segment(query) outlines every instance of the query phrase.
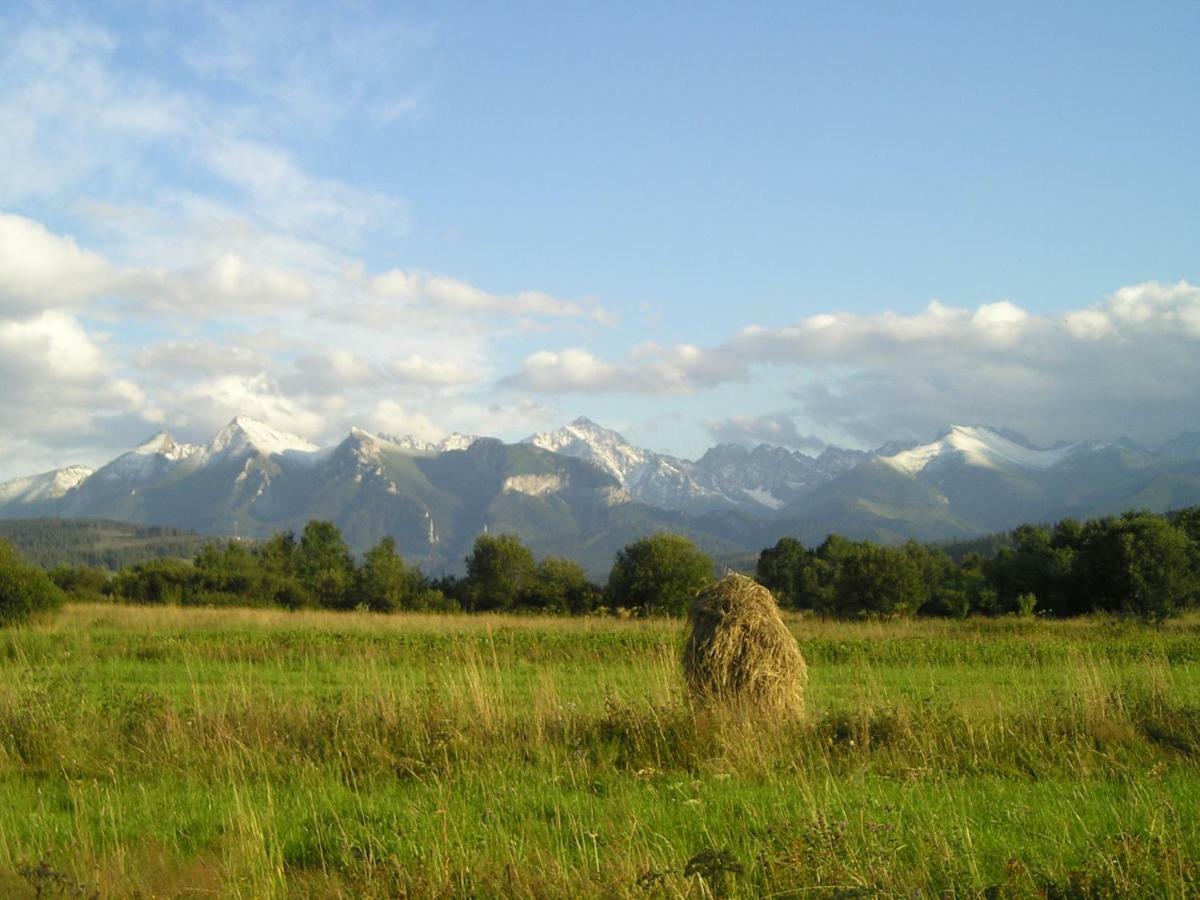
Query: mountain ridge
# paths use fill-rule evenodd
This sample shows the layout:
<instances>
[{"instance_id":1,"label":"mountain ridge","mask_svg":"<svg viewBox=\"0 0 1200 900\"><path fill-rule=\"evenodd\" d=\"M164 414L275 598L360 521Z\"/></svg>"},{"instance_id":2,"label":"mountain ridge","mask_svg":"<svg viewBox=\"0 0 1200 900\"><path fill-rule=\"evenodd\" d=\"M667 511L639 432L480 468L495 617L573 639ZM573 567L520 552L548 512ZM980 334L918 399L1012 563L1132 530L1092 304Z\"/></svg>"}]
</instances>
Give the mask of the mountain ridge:
<instances>
[{"instance_id":1,"label":"mountain ridge","mask_svg":"<svg viewBox=\"0 0 1200 900\"><path fill-rule=\"evenodd\" d=\"M959 539L1004 530L1022 522L1105 514L1138 505L1157 510L1200 503L1200 433L1185 433L1155 448L1128 442L1084 442L1039 448L1011 430L974 425L954 425L929 442L885 445L873 452L829 447L815 457L778 445L718 444L693 461L641 448L585 417L510 445L493 438L456 434L436 443L354 429L338 444L326 447L239 415L204 444L183 444L164 430L97 469L69 467L0 483L0 518L65 517L104 518L211 533L262 536L321 517L338 523L355 549L364 550L386 534L394 535L403 552L430 570L454 570L481 531L513 530L540 553L572 556L599 572L623 543L657 530L680 530L714 553L755 552L786 533L815 544L830 532L885 541Z\"/></svg>"}]
</instances>

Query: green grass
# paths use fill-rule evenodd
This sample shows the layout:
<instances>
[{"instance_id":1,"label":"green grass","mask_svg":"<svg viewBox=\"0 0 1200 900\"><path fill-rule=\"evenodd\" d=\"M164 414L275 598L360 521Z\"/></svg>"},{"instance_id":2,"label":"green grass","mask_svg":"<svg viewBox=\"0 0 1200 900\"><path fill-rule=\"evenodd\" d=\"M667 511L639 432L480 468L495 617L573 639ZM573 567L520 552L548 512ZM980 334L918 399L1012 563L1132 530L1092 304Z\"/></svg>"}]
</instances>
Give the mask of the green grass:
<instances>
[{"instance_id":1,"label":"green grass","mask_svg":"<svg viewBox=\"0 0 1200 900\"><path fill-rule=\"evenodd\" d=\"M676 665L682 624L666 621L568 620L74 606L54 622L0 633L0 896L614 896L1048 896L1195 895L1200 887L1200 622L1193 619L1156 629L1104 620L832 623L796 619L792 624L811 667L808 722L783 728L753 727L690 712Z\"/></svg>"}]
</instances>

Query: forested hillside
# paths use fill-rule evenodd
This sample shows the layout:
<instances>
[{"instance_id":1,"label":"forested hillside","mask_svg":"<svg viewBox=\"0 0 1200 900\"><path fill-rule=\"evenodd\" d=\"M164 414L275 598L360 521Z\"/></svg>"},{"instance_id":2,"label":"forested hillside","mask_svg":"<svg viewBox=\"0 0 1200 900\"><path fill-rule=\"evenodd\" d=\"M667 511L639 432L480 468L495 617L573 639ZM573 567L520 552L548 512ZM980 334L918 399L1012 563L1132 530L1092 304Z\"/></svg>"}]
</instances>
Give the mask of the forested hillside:
<instances>
[{"instance_id":1,"label":"forested hillside","mask_svg":"<svg viewBox=\"0 0 1200 900\"><path fill-rule=\"evenodd\" d=\"M166 557L192 559L211 538L180 529L158 526L144 526L110 520L39 518L19 520L0 520L0 538L9 542L30 562L46 568L62 565L96 567L116 570L122 567Z\"/></svg>"}]
</instances>

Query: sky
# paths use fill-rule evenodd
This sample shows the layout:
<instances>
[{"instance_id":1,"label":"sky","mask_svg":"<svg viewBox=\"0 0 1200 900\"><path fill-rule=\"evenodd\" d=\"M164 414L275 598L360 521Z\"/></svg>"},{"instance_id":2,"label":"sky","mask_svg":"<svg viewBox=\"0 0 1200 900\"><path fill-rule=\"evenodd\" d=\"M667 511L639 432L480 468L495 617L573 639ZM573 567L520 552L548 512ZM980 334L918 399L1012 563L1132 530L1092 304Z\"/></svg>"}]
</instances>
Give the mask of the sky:
<instances>
[{"instance_id":1,"label":"sky","mask_svg":"<svg viewBox=\"0 0 1200 900\"><path fill-rule=\"evenodd\" d=\"M97 465L164 428L182 440L204 440L238 414L328 445L355 426L431 440L455 430L514 440L585 415L655 450L694 458L716 442L775 443L812 453L830 443L857 447L932 437L953 423L1007 426L1040 443L1125 436L1151 443L1197 427L1200 405L1200 5L1180 4L624 3L178 3L155 0L74 3L13 2L0 5L0 480L77 463Z\"/></svg>"}]
</instances>

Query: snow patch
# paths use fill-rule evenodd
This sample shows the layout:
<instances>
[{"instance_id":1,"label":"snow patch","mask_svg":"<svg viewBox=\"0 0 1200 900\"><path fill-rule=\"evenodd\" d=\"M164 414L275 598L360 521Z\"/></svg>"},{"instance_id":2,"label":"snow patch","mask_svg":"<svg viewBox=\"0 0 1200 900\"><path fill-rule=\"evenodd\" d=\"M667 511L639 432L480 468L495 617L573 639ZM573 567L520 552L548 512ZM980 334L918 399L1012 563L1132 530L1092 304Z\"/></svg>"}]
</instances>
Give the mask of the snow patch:
<instances>
[{"instance_id":1,"label":"snow patch","mask_svg":"<svg viewBox=\"0 0 1200 900\"><path fill-rule=\"evenodd\" d=\"M879 457L883 462L902 472L915 476L935 461L957 459L968 465L988 469L1020 468L1045 470L1064 460L1078 449L1078 445L1071 444L1049 449L1039 449L1028 447L986 428L970 426L953 426L947 435L932 442L889 456Z\"/></svg>"},{"instance_id":2,"label":"snow patch","mask_svg":"<svg viewBox=\"0 0 1200 900\"><path fill-rule=\"evenodd\" d=\"M773 510L777 510L781 508L785 505L784 501L776 497L771 493L761 488L744 489L744 493L754 501Z\"/></svg>"}]
</instances>

